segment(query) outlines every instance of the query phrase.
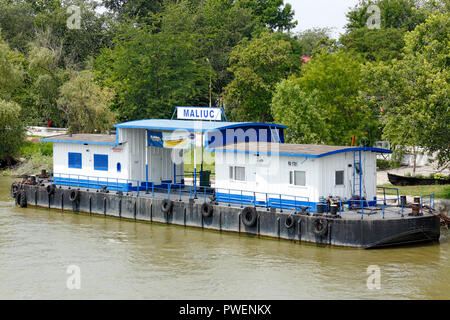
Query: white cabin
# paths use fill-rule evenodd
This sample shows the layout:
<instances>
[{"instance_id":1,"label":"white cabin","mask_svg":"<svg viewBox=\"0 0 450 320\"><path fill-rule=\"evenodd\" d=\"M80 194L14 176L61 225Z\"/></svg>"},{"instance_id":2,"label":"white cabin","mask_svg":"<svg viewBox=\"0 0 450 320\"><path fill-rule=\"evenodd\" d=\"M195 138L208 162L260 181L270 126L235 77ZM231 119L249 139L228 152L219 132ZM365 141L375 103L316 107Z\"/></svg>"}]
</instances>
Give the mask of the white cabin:
<instances>
[{"instance_id":1,"label":"white cabin","mask_svg":"<svg viewBox=\"0 0 450 320\"><path fill-rule=\"evenodd\" d=\"M184 173L184 152L197 144L193 141L199 140L205 145L220 146L230 141L271 141L284 142L283 130L285 126L270 124L226 122L147 119L116 124L116 134L66 134L41 139L41 141L54 143L53 158L54 166L53 173L54 183L81 187L96 188L106 187L111 190L132 191L153 188L168 188L171 184L185 185Z\"/></svg>"},{"instance_id":2,"label":"white cabin","mask_svg":"<svg viewBox=\"0 0 450 320\"><path fill-rule=\"evenodd\" d=\"M253 201L261 205L268 204L272 206L281 205L295 207L299 205L309 206L315 212L317 203L322 202L329 197L342 200L365 199L369 205L376 205L376 152L390 152L389 150L373 148L340 146L312 145L265 143L250 143L230 144L212 149L215 153L216 161L215 165L216 177L215 184L216 198L238 203Z\"/></svg>"}]
</instances>

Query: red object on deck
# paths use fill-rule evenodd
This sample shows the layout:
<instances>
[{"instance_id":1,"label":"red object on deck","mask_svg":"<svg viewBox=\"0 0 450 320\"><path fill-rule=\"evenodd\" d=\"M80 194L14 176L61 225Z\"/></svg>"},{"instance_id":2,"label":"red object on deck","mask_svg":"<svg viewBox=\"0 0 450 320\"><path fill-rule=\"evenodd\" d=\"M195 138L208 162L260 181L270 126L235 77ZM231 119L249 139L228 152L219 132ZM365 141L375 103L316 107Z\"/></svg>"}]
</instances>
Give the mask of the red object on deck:
<instances>
[{"instance_id":1,"label":"red object on deck","mask_svg":"<svg viewBox=\"0 0 450 320\"><path fill-rule=\"evenodd\" d=\"M47 120L47 126L50 127L51 125L51 121L49 120Z\"/></svg>"},{"instance_id":2,"label":"red object on deck","mask_svg":"<svg viewBox=\"0 0 450 320\"><path fill-rule=\"evenodd\" d=\"M311 58L307 56L303 56L301 57L303 61L303 65L304 64L310 61Z\"/></svg>"}]
</instances>

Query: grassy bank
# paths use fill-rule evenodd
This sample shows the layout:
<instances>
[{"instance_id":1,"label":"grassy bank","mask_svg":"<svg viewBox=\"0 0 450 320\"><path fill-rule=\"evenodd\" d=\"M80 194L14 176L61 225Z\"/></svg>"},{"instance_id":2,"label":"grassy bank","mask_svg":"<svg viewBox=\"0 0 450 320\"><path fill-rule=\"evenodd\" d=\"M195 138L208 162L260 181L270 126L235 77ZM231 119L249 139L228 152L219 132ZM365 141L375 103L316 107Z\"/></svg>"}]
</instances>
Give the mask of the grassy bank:
<instances>
[{"instance_id":1,"label":"grassy bank","mask_svg":"<svg viewBox=\"0 0 450 320\"><path fill-rule=\"evenodd\" d=\"M409 186L395 186L389 183L389 184L378 185L384 187L398 188L400 196L401 195L417 196L435 194L435 198L446 199L450 199L450 185L431 185Z\"/></svg>"},{"instance_id":2,"label":"grassy bank","mask_svg":"<svg viewBox=\"0 0 450 320\"><path fill-rule=\"evenodd\" d=\"M52 143L42 144L37 137L34 139L29 139L24 142L20 149L18 159L19 160L17 164L11 167L0 171L0 175L7 176L18 176L26 174L29 175L33 175L40 174L42 169L46 169L49 173L53 168L53 147Z\"/></svg>"}]
</instances>

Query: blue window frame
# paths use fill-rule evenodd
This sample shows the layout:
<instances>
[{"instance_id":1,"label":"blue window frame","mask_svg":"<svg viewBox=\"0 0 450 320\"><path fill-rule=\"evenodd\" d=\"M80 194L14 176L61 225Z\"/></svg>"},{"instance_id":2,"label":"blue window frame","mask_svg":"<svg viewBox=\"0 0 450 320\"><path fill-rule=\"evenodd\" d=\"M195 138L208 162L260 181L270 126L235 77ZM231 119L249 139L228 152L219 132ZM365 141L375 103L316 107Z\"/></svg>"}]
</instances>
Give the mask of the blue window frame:
<instances>
[{"instance_id":1,"label":"blue window frame","mask_svg":"<svg viewBox=\"0 0 450 320\"><path fill-rule=\"evenodd\" d=\"M121 172L121 164L119 161L117 164L117 172Z\"/></svg>"},{"instance_id":2,"label":"blue window frame","mask_svg":"<svg viewBox=\"0 0 450 320\"><path fill-rule=\"evenodd\" d=\"M71 168L81 169L82 167L82 157L81 153L75 153L69 152L68 155L68 167Z\"/></svg>"},{"instance_id":3,"label":"blue window frame","mask_svg":"<svg viewBox=\"0 0 450 320\"><path fill-rule=\"evenodd\" d=\"M108 155L98 154L94 154L94 170L108 171Z\"/></svg>"}]
</instances>

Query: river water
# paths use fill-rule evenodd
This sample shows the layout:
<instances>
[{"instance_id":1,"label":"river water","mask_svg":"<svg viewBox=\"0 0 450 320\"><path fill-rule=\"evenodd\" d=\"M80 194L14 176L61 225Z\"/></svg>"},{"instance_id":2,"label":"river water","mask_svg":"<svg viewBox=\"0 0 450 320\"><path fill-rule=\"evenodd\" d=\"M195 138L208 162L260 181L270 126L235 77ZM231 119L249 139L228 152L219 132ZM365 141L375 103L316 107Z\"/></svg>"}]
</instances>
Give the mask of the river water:
<instances>
[{"instance_id":1,"label":"river water","mask_svg":"<svg viewBox=\"0 0 450 320\"><path fill-rule=\"evenodd\" d=\"M441 242L437 244L378 250L327 248L275 240L267 240L216 232L188 229L182 227L130 222L112 218L98 217L44 209L26 208L16 208L9 195L9 190L12 178L0 178L0 299L450 299L450 236L448 230L442 229ZM369 285L376 288L376 273L366 273L369 266L379 271L379 289L369 289L367 283L370 275ZM75 266L76 273L68 273L68 266ZM79 285L79 289L69 289L74 283ZM78 274L79 283L73 280Z\"/></svg>"}]
</instances>

